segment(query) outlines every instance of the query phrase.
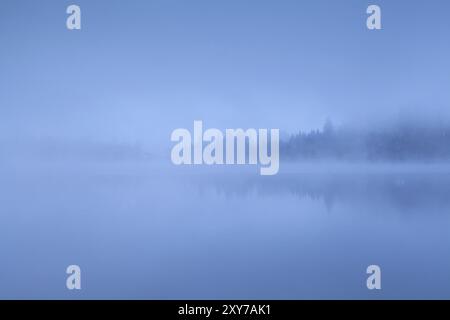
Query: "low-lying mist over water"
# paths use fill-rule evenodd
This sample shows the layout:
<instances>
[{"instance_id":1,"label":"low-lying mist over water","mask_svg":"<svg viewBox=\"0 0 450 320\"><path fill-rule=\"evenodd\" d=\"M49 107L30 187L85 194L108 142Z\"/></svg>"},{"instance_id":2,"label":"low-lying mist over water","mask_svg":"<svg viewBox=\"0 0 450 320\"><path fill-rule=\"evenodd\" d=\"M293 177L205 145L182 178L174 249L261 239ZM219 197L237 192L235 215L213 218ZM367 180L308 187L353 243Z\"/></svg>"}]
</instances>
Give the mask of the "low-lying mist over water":
<instances>
[{"instance_id":1,"label":"low-lying mist over water","mask_svg":"<svg viewBox=\"0 0 450 320\"><path fill-rule=\"evenodd\" d=\"M359 0L215 0L163 1L78 0L74 28L65 1L0 0L0 298L72 299L111 298L136 299L450 299L450 0L378 0L371 5ZM81 271L81 289L67 285L67 266L78 266ZM227 141L227 131L239 132L241 152L233 153L238 143L222 147L213 148L211 143ZM369 288L367 266L380 266L381 288ZM246 137L242 130L250 130L253 138ZM371 14L376 23L370 29Z\"/></svg>"},{"instance_id":2,"label":"low-lying mist over water","mask_svg":"<svg viewBox=\"0 0 450 320\"><path fill-rule=\"evenodd\" d=\"M7 258L2 265L2 298L68 298L72 295L61 285L57 270L76 261L86 270L83 275L89 284L77 296L81 298L227 299L374 298L444 298L449 296L450 236L448 229L450 222L450 170L443 168L417 170L417 167L374 170L352 166L335 168L312 165L299 172L297 168L268 177L260 176L253 170L237 171L233 168L226 172L188 167L179 171L166 167L123 162L119 165L51 165L2 170L0 200L2 204L0 249ZM372 293L365 286L365 267L375 262L383 268L383 281L387 283L381 292ZM33 286L23 274L33 277ZM38 267L30 269L36 260L40 261Z\"/></svg>"},{"instance_id":3,"label":"low-lying mist over water","mask_svg":"<svg viewBox=\"0 0 450 320\"><path fill-rule=\"evenodd\" d=\"M76 261L83 267L89 286L80 292L79 298L190 299L336 299L447 298L450 294L450 233L450 168L449 125L408 120L379 126L336 125L328 120L322 129L285 136L281 139L279 173L274 176L259 176L257 168L250 166L174 166L170 160L170 149L165 153L140 143L97 141L89 139L43 139L5 144L1 159L0 201L2 205L0 250L8 257L2 267L1 298L70 298L70 293L62 288L56 270ZM372 293L365 286L365 268L374 262L383 268L383 291ZM40 260L39 268L31 271L26 267ZM31 287L23 273L36 277Z\"/></svg>"},{"instance_id":4,"label":"low-lying mist over water","mask_svg":"<svg viewBox=\"0 0 450 320\"><path fill-rule=\"evenodd\" d=\"M331 120L327 120L322 128L309 131L300 130L294 134L282 133L280 144L280 160L288 162L307 162L316 161L339 162L396 163L406 162L429 163L445 163L450 161L450 122L443 119L431 121L418 118L409 118L381 123L377 122L369 123L363 126L352 123L335 125ZM2 152L4 158L19 156L40 159L97 161L165 161L170 155L170 149L174 143L170 141L168 136L165 148L159 148L149 143L121 141L106 138L100 139L94 137L74 138L43 137L39 138L2 139ZM245 151L248 153L248 139ZM224 146L223 153L226 151Z\"/></svg>"},{"instance_id":5,"label":"low-lying mist over water","mask_svg":"<svg viewBox=\"0 0 450 320\"><path fill-rule=\"evenodd\" d=\"M281 141L279 174L272 176L260 176L256 167L176 166L170 162L170 149L165 153L139 143L96 141L92 139L48 139L7 141L2 147L0 193L2 212L0 218L1 250L6 258L2 266L2 283L0 298L71 298L71 293L61 286L58 270L76 261L85 271L82 276L90 284L76 296L82 298L188 299L339 299L448 298L450 294L450 232L450 146L450 126L408 121L388 125L358 128L350 125L335 125L329 120L322 129L283 137ZM375 293L367 290L365 267L375 263L383 269L383 290ZM33 277L33 285L23 274ZM40 266L29 270L37 260Z\"/></svg>"}]
</instances>

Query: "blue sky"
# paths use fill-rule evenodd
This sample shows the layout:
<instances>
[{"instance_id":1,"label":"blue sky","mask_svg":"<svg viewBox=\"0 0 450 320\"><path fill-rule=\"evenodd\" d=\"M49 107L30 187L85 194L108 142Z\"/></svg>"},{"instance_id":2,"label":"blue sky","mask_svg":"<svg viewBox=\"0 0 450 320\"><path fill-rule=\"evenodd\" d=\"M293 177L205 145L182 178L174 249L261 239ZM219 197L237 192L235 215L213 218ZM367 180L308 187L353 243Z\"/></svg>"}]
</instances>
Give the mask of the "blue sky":
<instances>
[{"instance_id":1,"label":"blue sky","mask_svg":"<svg viewBox=\"0 0 450 320\"><path fill-rule=\"evenodd\" d=\"M231 128L239 127L276 128L289 132L321 127L327 116L339 123L358 122L392 117L400 112L433 114L441 118L450 116L450 37L450 2L444 0L382 1L344 0L285 1L228 0L126 1L39 1L2 0L0 6L0 115L2 122L0 132L3 137L58 137L106 139L168 145L170 132L177 127L192 127L193 120L203 120L206 127ZM369 31L366 27L366 8L370 3L381 6L383 31ZM77 3L82 9L82 31L66 30L66 6Z\"/></svg>"}]
</instances>

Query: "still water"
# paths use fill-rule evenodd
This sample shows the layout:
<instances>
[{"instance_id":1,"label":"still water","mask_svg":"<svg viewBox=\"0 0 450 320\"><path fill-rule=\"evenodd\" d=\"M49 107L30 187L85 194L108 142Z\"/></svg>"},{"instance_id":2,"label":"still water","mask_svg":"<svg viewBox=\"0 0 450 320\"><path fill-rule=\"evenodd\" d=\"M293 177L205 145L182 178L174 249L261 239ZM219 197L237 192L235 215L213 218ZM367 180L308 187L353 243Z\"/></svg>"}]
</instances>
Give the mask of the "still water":
<instances>
[{"instance_id":1,"label":"still water","mask_svg":"<svg viewBox=\"0 0 450 320\"><path fill-rule=\"evenodd\" d=\"M446 169L390 168L330 170L327 166L282 170L277 176L263 177L251 170L229 171L180 169L154 165L47 165L2 165L0 185L0 298L47 298L202 299L332 299L450 298L450 171ZM78 264L82 271L82 291L68 291L65 286L67 265ZM369 291L366 286L366 268L373 263L382 268L382 291Z\"/></svg>"}]
</instances>

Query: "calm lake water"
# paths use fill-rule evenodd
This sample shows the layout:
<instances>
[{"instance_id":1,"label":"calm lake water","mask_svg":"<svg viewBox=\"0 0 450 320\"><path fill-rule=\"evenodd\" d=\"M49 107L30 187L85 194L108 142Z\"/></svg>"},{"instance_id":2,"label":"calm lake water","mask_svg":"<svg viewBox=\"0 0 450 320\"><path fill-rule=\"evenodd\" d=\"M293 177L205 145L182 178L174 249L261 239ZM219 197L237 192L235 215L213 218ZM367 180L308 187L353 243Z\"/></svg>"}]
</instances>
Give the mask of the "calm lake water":
<instances>
[{"instance_id":1,"label":"calm lake water","mask_svg":"<svg viewBox=\"0 0 450 320\"><path fill-rule=\"evenodd\" d=\"M44 166L2 166L0 185L0 298L44 298L207 299L270 299L337 298L341 299L450 298L450 171L437 168L354 169L351 165L344 169L331 170L326 166L286 170L273 177L260 177L255 170L196 170L145 165L85 165L68 166L48 164ZM82 291L68 291L65 286L67 265L78 264L82 271ZM369 291L366 287L366 268L373 263L382 267L382 291Z\"/></svg>"}]
</instances>

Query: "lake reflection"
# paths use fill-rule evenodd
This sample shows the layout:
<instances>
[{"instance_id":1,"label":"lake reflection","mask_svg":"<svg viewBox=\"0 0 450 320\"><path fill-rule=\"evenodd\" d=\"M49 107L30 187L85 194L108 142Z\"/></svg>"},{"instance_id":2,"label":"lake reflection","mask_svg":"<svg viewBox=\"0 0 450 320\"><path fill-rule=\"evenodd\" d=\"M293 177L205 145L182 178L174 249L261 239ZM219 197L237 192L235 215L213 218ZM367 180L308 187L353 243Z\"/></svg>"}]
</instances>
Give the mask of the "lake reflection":
<instances>
[{"instance_id":1,"label":"lake reflection","mask_svg":"<svg viewBox=\"0 0 450 320\"><path fill-rule=\"evenodd\" d=\"M54 167L2 171L1 192L0 249L2 253L0 298L57 298L222 299L385 298L450 298L450 175L445 172L346 172L282 173L273 177L261 177L253 173L183 172L159 170L144 167L131 170L118 170L101 166L73 169ZM70 293L65 287L65 268L70 264L79 264L82 269L82 291ZM377 263L382 269L382 290L375 292L366 290L366 266Z\"/></svg>"},{"instance_id":2,"label":"lake reflection","mask_svg":"<svg viewBox=\"0 0 450 320\"><path fill-rule=\"evenodd\" d=\"M388 173L366 174L358 173L354 174L342 173L323 174L319 173L307 174L281 174L272 178L250 175L246 177L225 176L213 178L205 177L197 179L198 187L200 191L211 188L228 197L238 196L245 198L254 193L262 197L273 196L293 195L300 199L307 198L323 202L329 211L333 210L334 205L345 203L355 206L376 206L380 208L399 210L400 214L416 213L420 214L432 208L432 212L445 213L445 208L450 208L450 173Z\"/></svg>"}]
</instances>

